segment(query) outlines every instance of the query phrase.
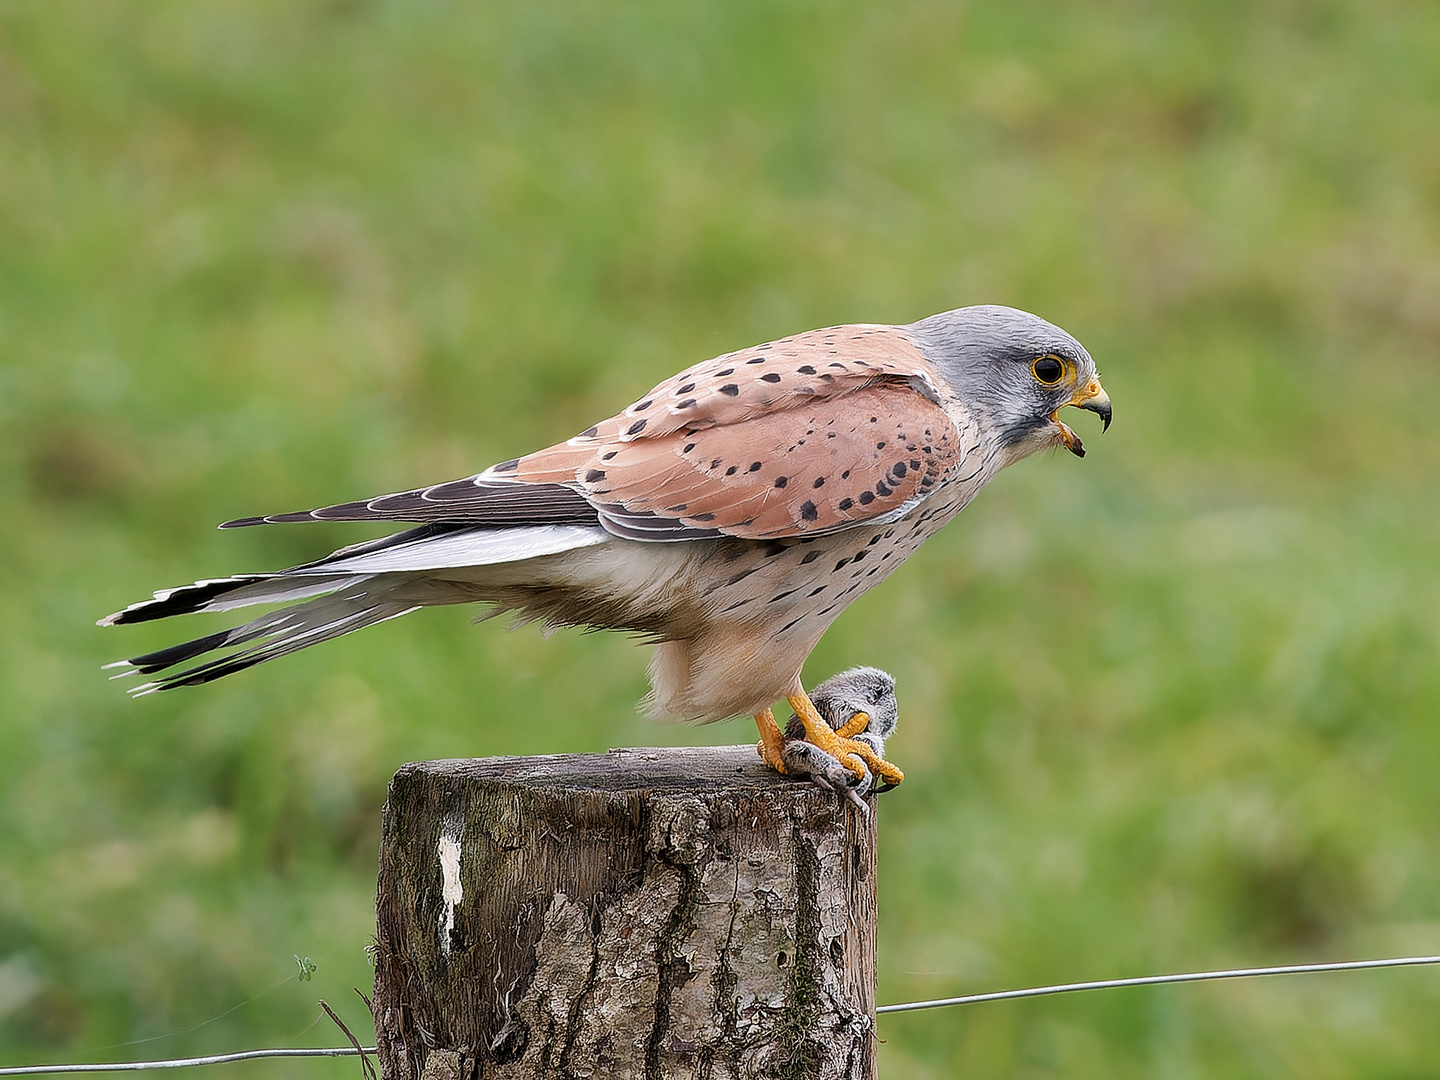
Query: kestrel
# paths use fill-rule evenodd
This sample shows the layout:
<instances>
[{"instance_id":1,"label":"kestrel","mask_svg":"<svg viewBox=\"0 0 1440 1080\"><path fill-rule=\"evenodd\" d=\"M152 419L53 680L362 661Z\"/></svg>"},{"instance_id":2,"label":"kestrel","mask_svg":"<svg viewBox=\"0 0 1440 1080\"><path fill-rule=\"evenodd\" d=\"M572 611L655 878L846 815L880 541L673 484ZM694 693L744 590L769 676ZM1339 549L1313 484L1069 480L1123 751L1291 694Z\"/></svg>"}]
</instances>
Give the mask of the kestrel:
<instances>
[{"instance_id":1,"label":"kestrel","mask_svg":"<svg viewBox=\"0 0 1440 1080\"><path fill-rule=\"evenodd\" d=\"M1091 410L1109 426L1111 407L1087 351L1069 334L1034 315L1002 306L976 306L941 313L907 325L853 324L810 331L702 361L660 384L622 411L562 443L493 466L469 478L319 509L225 522L224 527L320 520L409 522L416 526L291 569L208 580L160 592L99 622L111 625L262 604L285 604L242 625L121 662L122 674L162 675L133 689L136 695L205 682L343 634L437 604L481 603L525 621L636 632L654 643L647 708L694 723L752 714L759 728L761 757L784 773L783 739L770 707L783 696L802 722L808 740L860 776L868 770L893 785L903 774L859 740L836 734L818 713L801 684L802 665L832 621L956 515L998 471L1035 452L1062 446L1083 457L1082 441L1056 416L1065 405ZM171 670L212 652L221 654L179 671Z\"/></svg>"}]
</instances>

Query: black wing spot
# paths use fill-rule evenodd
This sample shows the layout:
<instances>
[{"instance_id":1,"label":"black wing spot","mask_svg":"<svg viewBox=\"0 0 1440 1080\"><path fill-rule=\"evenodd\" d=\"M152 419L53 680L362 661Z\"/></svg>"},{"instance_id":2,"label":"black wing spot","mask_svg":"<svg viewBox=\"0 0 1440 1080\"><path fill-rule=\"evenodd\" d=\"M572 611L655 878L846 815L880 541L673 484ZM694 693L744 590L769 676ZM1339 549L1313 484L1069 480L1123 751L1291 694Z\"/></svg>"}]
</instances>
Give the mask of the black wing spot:
<instances>
[{"instance_id":1,"label":"black wing spot","mask_svg":"<svg viewBox=\"0 0 1440 1080\"><path fill-rule=\"evenodd\" d=\"M738 465L732 465L726 470L725 475L728 476L733 476L738 470Z\"/></svg>"},{"instance_id":2,"label":"black wing spot","mask_svg":"<svg viewBox=\"0 0 1440 1080\"><path fill-rule=\"evenodd\" d=\"M817 549L809 552L801 559L800 564L805 565L814 561L823 555L823 550Z\"/></svg>"},{"instance_id":3,"label":"black wing spot","mask_svg":"<svg viewBox=\"0 0 1440 1080\"><path fill-rule=\"evenodd\" d=\"M781 376L777 373L771 372L761 376L760 380L770 383L779 383L781 380Z\"/></svg>"},{"instance_id":4,"label":"black wing spot","mask_svg":"<svg viewBox=\"0 0 1440 1080\"><path fill-rule=\"evenodd\" d=\"M724 377L733 374L735 368L731 367L715 372L713 377Z\"/></svg>"},{"instance_id":5,"label":"black wing spot","mask_svg":"<svg viewBox=\"0 0 1440 1080\"><path fill-rule=\"evenodd\" d=\"M756 356L746 361L746 364L751 365L764 363L766 358L762 356Z\"/></svg>"},{"instance_id":6,"label":"black wing spot","mask_svg":"<svg viewBox=\"0 0 1440 1080\"><path fill-rule=\"evenodd\" d=\"M847 497L843 499L837 504L837 508L842 511L847 511L852 508L854 504L853 500Z\"/></svg>"},{"instance_id":7,"label":"black wing spot","mask_svg":"<svg viewBox=\"0 0 1440 1080\"><path fill-rule=\"evenodd\" d=\"M737 384L731 383L720 386L718 391L722 394L733 397L739 395L739 388Z\"/></svg>"},{"instance_id":8,"label":"black wing spot","mask_svg":"<svg viewBox=\"0 0 1440 1080\"><path fill-rule=\"evenodd\" d=\"M653 403L653 399L647 399L636 404L633 408L636 412L647 410Z\"/></svg>"},{"instance_id":9,"label":"black wing spot","mask_svg":"<svg viewBox=\"0 0 1440 1080\"><path fill-rule=\"evenodd\" d=\"M684 453L689 453L695 448L696 444L692 442L685 444L682 451Z\"/></svg>"},{"instance_id":10,"label":"black wing spot","mask_svg":"<svg viewBox=\"0 0 1440 1080\"><path fill-rule=\"evenodd\" d=\"M678 388L676 392L678 394L687 394L694 390L696 384L692 381Z\"/></svg>"},{"instance_id":11,"label":"black wing spot","mask_svg":"<svg viewBox=\"0 0 1440 1080\"><path fill-rule=\"evenodd\" d=\"M695 407L697 403L695 398L688 398L677 403L675 407L678 410L690 409Z\"/></svg>"},{"instance_id":12,"label":"black wing spot","mask_svg":"<svg viewBox=\"0 0 1440 1080\"><path fill-rule=\"evenodd\" d=\"M822 476L818 476L815 480L812 486L813 488L817 489L823 486L825 482L825 478Z\"/></svg>"},{"instance_id":13,"label":"black wing spot","mask_svg":"<svg viewBox=\"0 0 1440 1080\"><path fill-rule=\"evenodd\" d=\"M605 479L607 474L604 470L596 469L587 470L584 480L585 483L596 483Z\"/></svg>"},{"instance_id":14,"label":"black wing spot","mask_svg":"<svg viewBox=\"0 0 1440 1080\"><path fill-rule=\"evenodd\" d=\"M627 435L635 435L640 433L648 425L648 418L643 418L638 420L629 427L627 431Z\"/></svg>"},{"instance_id":15,"label":"black wing spot","mask_svg":"<svg viewBox=\"0 0 1440 1080\"><path fill-rule=\"evenodd\" d=\"M878 481L875 486L875 493L882 497L887 497L892 494L892 489L882 481ZM864 502L863 494L862 496L862 502Z\"/></svg>"},{"instance_id":16,"label":"black wing spot","mask_svg":"<svg viewBox=\"0 0 1440 1080\"><path fill-rule=\"evenodd\" d=\"M863 505L868 505L873 502L876 496L874 492L868 490L859 494L859 502Z\"/></svg>"},{"instance_id":17,"label":"black wing spot","mask_svg":"<svg viewBox=\"0 0 1440 1080\"><path fill-rule=\"evenodd\" d=\"M907 474L908 470L906 465L903 461L897 463L893 466L891 471L896 479L903 479Z\"/></svg>"},{"instance_id":18,"label":"black wing spot","mask_svg":"<svg viewBox=\"0 0 1440 1080\"><path fill-rule=\"evenodd\" d=\"M519 462L519 458L513 458L509 460L493 466L490 471L500 473L513 472L518 469Z\"/></svg>"},{"instance_id":19,"label":"black wing spot","mask_svg":"<svg viewBox=\"0 0 1440 1080\"><path fill-rule=\"evenodd\" d=\"M813 375L817 373L813 365L806 364L800 366L796 369L800 374Z\"/></svg>"},{"instance_id":20,"label":"black wing spot","mask_svg":"<svg viewBox=\"0 0 1440 1080\"><path fill-rule=\"evenodd\" d=\"M807 500L801 504L800 511L802 519L806 521L815 521L818 517L818 512L817 508L813 502Z\"/></svg>"},{"instance_id":21,"label":"black wing spot","mask_svg":"<svg viewBox=\"0 0 1440 1080\"><path fill-rule=\"evenodd\" d=\"M788 477L784 476L779 476L774 482L774 486L777 488L782 489L786 487L788 483Z\"/></svg>"},{"instance_id":22,"label":"black wing spot","mask_svg":"<svg viewBox=\"0 0 1440 1080\"><path fill-rule=\"evenodd\" d=\"M579 437L584 438L592 438L598 435L598 426L592 426L583 432L582 432Z\"/></svg>"},{"instance_id":23,"label":"black wing spot","mask_svg":"<svg viewBox=\"0 0 1440 1080\"><path fill-rule=\"evenodd\" d=\"M748 472L754 472L761 469L763 463L759 461L754 461L749 467Z\"/></svg>"}]
</instances>

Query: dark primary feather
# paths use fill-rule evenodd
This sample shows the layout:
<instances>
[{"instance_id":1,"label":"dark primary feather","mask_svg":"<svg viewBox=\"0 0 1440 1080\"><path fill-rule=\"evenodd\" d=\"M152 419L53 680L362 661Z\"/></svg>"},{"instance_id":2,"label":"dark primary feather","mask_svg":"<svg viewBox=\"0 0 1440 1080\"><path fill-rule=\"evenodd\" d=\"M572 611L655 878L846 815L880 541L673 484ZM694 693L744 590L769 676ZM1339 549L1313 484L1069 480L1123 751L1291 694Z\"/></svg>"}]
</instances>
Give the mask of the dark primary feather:
<instances>
[{"instance_id":1,"label":"dark primary feather","mask_svg":"<svg viewBox=\"0 0 1440 1080\"><path fill-rule=\"evenodd\" d=\"M233 528L272 523L293 523L309 521L396 521L429 522L491 527L513 527L548 524L598 524L598 514L581 493L561 483L524 483L484 480L472 477L407 491L302 511L237 519L223 523L220 528Z\"/></svg>"}]
</instances>

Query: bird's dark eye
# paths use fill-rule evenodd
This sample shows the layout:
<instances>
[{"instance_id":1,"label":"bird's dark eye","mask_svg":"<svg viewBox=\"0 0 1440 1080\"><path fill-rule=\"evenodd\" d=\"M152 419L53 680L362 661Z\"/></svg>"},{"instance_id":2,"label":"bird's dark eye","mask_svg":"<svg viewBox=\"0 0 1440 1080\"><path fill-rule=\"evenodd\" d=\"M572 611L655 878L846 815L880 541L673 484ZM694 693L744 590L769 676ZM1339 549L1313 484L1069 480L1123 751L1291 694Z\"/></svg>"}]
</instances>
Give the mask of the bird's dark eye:
<instances>
[{"instance_id":1,"label":"bird's dark eye","mask_svg":"<svg viewBox=\"0 0 1440 1080\"><path fill-rule=\"evenodd\" d=\"M1036 379L1044 385L1053 385L1059 382L1063 376L1065 370L1063 362L1054 356L1046 355L1035 360L1032 365L1032 371Z\"/></svg>"}]
</instances>

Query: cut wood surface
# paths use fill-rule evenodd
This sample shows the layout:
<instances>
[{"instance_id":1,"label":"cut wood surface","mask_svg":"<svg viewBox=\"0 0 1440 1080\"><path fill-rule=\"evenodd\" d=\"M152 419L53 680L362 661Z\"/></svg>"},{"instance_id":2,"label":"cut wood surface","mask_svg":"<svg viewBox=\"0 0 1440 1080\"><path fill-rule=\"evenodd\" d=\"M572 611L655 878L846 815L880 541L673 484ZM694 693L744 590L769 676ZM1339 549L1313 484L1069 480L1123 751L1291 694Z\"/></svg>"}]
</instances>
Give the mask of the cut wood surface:
<instances>
[{"instance_id":1,"label":"cut wood surface","mask_svg":"<svg viewBox=\"0 0 1440 1080\"><path fill-rule=\"evenodd\" d=\"M781 777L762 766L752 745L738 747L624 750L603 754L437 761L404 766L391 781L380 853L374 1010L379 1054L386 1080L582 1077L865 1077L874 1077L875 821L835 794Z\"/></svg>"}]
</instances>

